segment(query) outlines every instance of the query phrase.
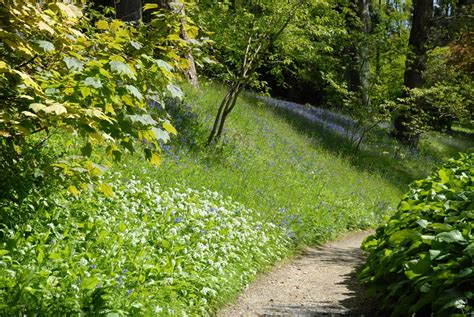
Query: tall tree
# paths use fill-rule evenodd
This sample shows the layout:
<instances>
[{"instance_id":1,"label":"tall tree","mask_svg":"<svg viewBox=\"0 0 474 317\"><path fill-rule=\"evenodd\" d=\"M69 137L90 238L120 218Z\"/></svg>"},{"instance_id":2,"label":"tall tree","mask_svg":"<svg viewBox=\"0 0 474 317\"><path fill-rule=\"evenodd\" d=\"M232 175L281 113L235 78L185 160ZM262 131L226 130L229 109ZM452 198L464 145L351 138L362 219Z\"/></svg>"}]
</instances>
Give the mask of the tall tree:
<instances>
[{"instance_id":1,"label":"tall tree","mask_svg":"<svg viewBox=\"0 0 474 317\"><path fill-rule=\"evenodd\" d=\"M407 89L422 88L424 85L423 73L426 68L429 34L433 13L433 0L414 0L413 7L413 11L410 35L409 40L409 49L407 55L404 77L404 85ZM415 146L419 143L419 132L413 127L414 123L413 116L417 109L409 108L401 111L397 114L394 120L394 135L400 142Z\"/></svg>"}]
</instances>

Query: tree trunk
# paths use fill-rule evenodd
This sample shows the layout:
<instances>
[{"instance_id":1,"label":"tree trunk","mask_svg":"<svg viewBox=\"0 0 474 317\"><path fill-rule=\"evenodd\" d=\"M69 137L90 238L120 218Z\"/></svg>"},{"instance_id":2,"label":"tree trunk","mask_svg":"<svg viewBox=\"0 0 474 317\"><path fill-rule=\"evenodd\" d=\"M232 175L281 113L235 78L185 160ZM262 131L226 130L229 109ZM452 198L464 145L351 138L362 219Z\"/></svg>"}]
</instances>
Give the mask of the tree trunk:
<instances>
[{"instance_id":1,"label":"tree trunk","mask_svg":"<svg viewBox=\"0 0 474 317\"><path fill-rule=\"evenodd\" d=\"M363 106L369 106L370 104L369 88L370 70L369 42L370 22L370 12L369 8L370 4L370 0L359 0L359 16L363 24L363 41L359 47L360 65L360 69L359 73L360 79L360 87L361 99Z\"/></svg>"},{"instance_id":2,"label":"tree trunk","mask_svg":"<svg viewBox=\"0 0 474 317\"><path fill-rule=\"evenodd\" d=\"M125 21L138 21L142 19L142 4L141 0L115 0L114 4L116 12L116 18Z\"/></svg>"},{"instance_id":3,"label":"tree trunk","mask_svg":"<svg viewBox=\"0 0 474 317\"><path fill-rule=\"evenodd\" d=\"M433 0L414 0L413 9L412 23L409 40L409 50L408 50L404 76L404 85L407 89L422 88L424 85L423 73L426 68L426 64L430 26L433 13ZM413 117L421 105L417 105L417 108L408 109L400 112L394 119L394 135L400 142L417 147L419 139L419 132L414 131L413 126L414 121Z\"/></svg>"}]
</instances>

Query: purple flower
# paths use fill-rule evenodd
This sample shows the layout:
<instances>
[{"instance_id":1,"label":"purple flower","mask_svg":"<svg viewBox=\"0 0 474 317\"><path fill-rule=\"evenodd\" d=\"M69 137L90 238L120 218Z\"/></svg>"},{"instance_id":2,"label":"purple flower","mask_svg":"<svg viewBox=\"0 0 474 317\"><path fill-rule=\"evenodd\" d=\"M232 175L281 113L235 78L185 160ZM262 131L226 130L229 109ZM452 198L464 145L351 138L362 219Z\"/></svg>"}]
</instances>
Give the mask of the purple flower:
<instances>
[{"instance_id":1,"label":"purple flower","mask_svg":"<svg viewBox=\"0 0 474 317\"><path fill-rule=\"evenodd\" d=\"M91 270L92 269L95 269L96 267L96 265L90 265Z\"/></svg>"},{"instance_id":2,"label":"purple flower","mask_svg":"<svg viewBox=\"0 0 474 317\"><path fill-rule=\"evenodd\" d=\"M180 223L182 221L182 217L179 217L174 219L174 223Z\"/></svg>"}]
</instances>

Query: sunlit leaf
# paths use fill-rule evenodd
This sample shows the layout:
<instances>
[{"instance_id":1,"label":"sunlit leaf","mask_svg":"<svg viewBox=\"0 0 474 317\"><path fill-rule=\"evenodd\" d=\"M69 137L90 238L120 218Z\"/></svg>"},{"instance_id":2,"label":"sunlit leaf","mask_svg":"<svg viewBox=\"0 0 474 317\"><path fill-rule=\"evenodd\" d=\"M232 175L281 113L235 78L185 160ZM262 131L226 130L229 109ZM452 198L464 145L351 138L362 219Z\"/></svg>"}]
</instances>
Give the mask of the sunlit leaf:
<instances>
[{"instance_id":1,"label":"sunlit leaf","mask_svg":"<svg viewBox=\"0 0 474 317\"><path fill-rule=\"evenodd\" d=\"M125 85L126 89L136 98L140 100L144 99L143 98L143 96L140 92L135 86L131 85Z\"/></svg>"},{"instance_id":2,"label":"sunlit leaf","mask_svg":"<svg viewBox=\"0 0 474 317\"><path fill-rule=\"evenodd\" d=\"M40 40L36 42L38 43L38 44L45 52L49 52L54 50L55 49L54 44L48 41Z\"/></svg>"},{"instance_id":3,"label":"sunlit leaf","mask_svg":"<svg viewBox=\"0 0 474 317\"><path fill-rule=\"evenodd\" d=\"M106 183L101 183L99 186L99 188L106 196L110 197L114 197L115 195L115 194L111 186Z\"/></svg>"},{"instance_id":4,"label":"sunlit leaf","mask_svg":"<svg viewBox=\"0 0 474 317\"><path fill-rule=\"evenodd\" d=\"M152 165L159 166L161 163L161 159L158 154L154 153L153 153L150 161Z\"/></svg>"},{"instance_id":5,"label":"sunlit leaf","mask_svg":"<svg viewBox=\"0 0 474 317\"><path fill-rule=\"evenodd\" d=\"M96 27L101 30L105 30L108 29L108 25L109 26L107 21L103 20L100 20L96 22Z\"/></svg>"},{"instance_id":6,"label":"sunlit leaf","mask_svg":"<svg viewBox=\"0 0 474 317\"><path fill-rule=\"evenodd\" d=\"M166 130L167 131L172 134L177 135L177 131L169 122L165 122L164 121L163 126Z\"/></svg>"}]
</instances>

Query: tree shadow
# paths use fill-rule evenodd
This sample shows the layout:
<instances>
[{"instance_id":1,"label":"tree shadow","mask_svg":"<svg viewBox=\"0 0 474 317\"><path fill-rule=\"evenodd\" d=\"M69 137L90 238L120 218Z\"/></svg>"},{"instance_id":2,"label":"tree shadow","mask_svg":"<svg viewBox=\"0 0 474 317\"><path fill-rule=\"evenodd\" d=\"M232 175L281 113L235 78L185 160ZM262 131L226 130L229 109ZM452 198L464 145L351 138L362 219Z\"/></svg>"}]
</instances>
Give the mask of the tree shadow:
<instances>
[{"instance_id":1,"label":"tree shadow","mask_svg":"<svg viewBox=\"0 0 474 317\"><path fill-rule=\"evenodd\" d=\"M395 155L386 153L382 148L374 148L371 146L364 146L355 151L353 143L345 136L334 132L318 122L314 122L290 110L269 105L265 103L266 107L276 115L284 120L300 133L308 136L312 139L315 146L321 146L323 148L343 157L355 167L360 170L375 173L379 175L391 183L402 191L406 191L407 185L416 179L426 177L426 164L415 164L409 160L403 160ZM394 141L390 139L386 130L378 128L371 134L371 138L376 139L384 146L388 148L398 145ZM247 98L256 98L249 95Z\"/></svg>"},{"instance_id":2,"label":"tree shadow","mask_svg":"<svg viewBox=\"0 0 474 317\"><path fill-rule=\"evenodd\" d=\"M338 284L343 285L347 288L347 292L341 295L345 298L335 301L322 301L305 303L306 306L273 304L265 308L265 313L258 316L296 316L313 317L344 316L348 317L375 316L374 304L366 295L364 288L357 282L356 271L365 258L360 248L350 247L336 247L329 245L306 250L305 249L299 257L314 258L331 266L341 266L354 268L350 273L343 275L343 280Z\"/></svg>"}]
</instances>

